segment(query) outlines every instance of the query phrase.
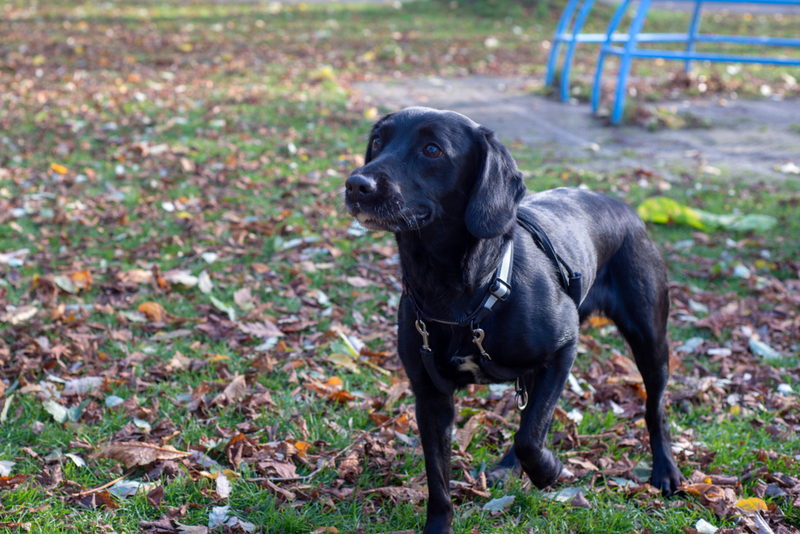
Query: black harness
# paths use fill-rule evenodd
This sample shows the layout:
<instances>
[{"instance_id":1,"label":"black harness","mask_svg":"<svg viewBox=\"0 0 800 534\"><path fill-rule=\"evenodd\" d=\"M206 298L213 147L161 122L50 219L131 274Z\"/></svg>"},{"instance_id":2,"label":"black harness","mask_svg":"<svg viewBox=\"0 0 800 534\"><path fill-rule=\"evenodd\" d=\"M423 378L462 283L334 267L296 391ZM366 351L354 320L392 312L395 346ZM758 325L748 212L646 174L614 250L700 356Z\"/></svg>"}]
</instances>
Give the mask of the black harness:
<instances>
[{"instance_id":1,"label":"black harness","mask_svg":"<svg viewBox=\"0 0 800 534\"><path fill-rule=\"evenodd\" d=\"M438 319L423 310L414 291L404 278L403 283L405 291L416 312L416 328L422 337L423 342L420 353L423 364L434 385L444 394L452 395L456 388L455 382L440 375L435 363L434 353L428 342L429 335L425 321L436 322L453 326L469 327L473 335L473 340L480 352L479 365L483 372L498 381L516 381L516 402L518 409L522 410L527 406L528 396L522 376L526 372L497 365L483 347L485 333L480 327L480 322L490 314L497 303L507 300L511 292L510 280L512 276L513 260L513 241L510 241L504 253L503 258L495 273L493 280L488 286L478 306L461 321L449 321ZM569 266L557 253L545 231L541 228L530 213L520 206L517 215L517 221L520 226L530 233L536 244L556 266L562 288L579 308L581 302L582 284L582 273L573 271Z\"/></svg>"}]
</instances>

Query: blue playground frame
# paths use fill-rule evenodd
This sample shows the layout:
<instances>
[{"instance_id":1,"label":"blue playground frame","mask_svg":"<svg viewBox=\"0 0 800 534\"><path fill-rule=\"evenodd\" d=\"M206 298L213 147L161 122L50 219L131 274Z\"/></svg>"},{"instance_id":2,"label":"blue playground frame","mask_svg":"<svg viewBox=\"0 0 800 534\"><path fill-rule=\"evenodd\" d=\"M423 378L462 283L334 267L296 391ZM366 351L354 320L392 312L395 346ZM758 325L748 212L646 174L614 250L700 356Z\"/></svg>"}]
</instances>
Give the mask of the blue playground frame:
<instances>
[{"instance_id":1,"label":"blue playground frame","mask_svg":"<svg viewBox=\"0 0 800 534\"><path fill-rule=\"evenodd\" d=\"M719 2L783 5L800 5L800 0L677 0L695 3L692 18L687 33L641 33L652 0L641 0L627 33L618 33L617 29L627 11L632 0L622 0L614 13L604 34L586 34L581 32L595 0L569 0L558 23L551 47L545 83L549 86L553 82L562 45L566 44L566 48L560 82L560 96L563 101L569 100L570 74L575 48L578 43L601 43L592 92L592 111L596 112L599 105L603 64L607 54L621 56L621 63L618 71L616 92L611 122L618 125L621 120L626 96L626 88L632 60L636 58L683 60L689 72L692 60L704 60L737 63L754 63L793 66L800 66L800 59L695 52L695 44L701 42L747 44L755 44L771 46L800 46L800 38L785 38L700 34L699 27L703 3ZM686 51L647 49L637 49L637 43L652 43L673 42L686 43ZM618 42L625 46L615 46Z\"/></svg>"}]
</instances>

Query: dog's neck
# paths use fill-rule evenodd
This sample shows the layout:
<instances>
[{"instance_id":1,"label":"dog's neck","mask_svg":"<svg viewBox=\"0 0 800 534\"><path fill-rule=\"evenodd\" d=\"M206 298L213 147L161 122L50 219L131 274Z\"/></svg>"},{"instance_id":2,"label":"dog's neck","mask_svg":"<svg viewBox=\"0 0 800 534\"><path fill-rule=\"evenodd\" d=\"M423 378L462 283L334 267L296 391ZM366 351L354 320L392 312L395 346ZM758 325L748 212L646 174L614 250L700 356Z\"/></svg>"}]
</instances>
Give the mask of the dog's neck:
<instances>
[{"instance_id":1,"label":"dog's neck","mask_svg":"<svg viewBox=\"0 0 800 534\"><path fill-rule=\"evenodd\" d=\"M424 309L446 320L472 311L471 306L478 291L490 283L502 258L505 243L510 239L510 234L488 239L477 239L464 228L457 231L444 231L438 226L433 229L427 228L417 232L395 233L404 277L413 290ZM453 240L453 235L469 237Z\"/></svg>"}]
</instances>

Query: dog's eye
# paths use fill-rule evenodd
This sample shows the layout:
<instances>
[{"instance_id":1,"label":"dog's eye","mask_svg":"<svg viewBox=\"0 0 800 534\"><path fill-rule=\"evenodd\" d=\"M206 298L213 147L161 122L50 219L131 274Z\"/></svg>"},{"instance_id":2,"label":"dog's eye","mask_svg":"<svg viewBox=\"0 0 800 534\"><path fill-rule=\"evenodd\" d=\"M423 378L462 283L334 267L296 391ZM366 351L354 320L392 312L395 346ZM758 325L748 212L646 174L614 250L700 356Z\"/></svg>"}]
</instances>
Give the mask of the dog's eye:
<instances>
[{"instance_id":1,"label":"dog's eye","mask_svg":"<svg viewBox=\"0 0 800 534\"><path fill-rule=\"evenodd\" d=\"M423 148L423 153L426 157L434 159L439 157L442 153L442 150L438 146L431 144Z\"/></svg>"},{"instance_id":2,"label":"dog's eye","mask_svg":"<svg viewBox=\"0 0 800 534\"><path fill-rule=\"evenodd\" d=\"M375 136L377 137L374 137L371 144L372 148L372 150L378 150L381 146L381 137L379 136Z\"/></svg>"}]
</instances>

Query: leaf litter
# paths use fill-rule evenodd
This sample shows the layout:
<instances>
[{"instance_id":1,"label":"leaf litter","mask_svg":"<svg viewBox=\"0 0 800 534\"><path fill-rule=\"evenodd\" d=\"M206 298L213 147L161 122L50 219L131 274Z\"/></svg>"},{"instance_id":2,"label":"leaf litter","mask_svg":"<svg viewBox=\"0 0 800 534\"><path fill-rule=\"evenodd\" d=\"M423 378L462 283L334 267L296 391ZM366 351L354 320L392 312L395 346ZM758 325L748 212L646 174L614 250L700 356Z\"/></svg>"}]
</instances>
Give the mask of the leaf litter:
<instances>
[{"instance_id":1,"label":"leaf litter","mask_svg":"<svg viewBox=\"0 0 800 534\"><path fill-rule=\"evenodd\" d=\"M0 458L0 491L34 485L82 508L116 510L122 497L146 490L154 521L139 524L144 532L201 532L221 528L250 533L256 527L222 502L236 494L238 483L257 484L287 509L313 503L331 510L345 499L357 499L367 513L382 504L417 503L426 498L424 474L405 476L407 463L422 463L410 390L394 351L393 317L401 289L393 245L332 212L346 170L363 163L360 142L344 147L333 139L344 126L359 127L372 110L354 94L340 104L327 102L330 85L395 71L395 59L381 59L382 46L411 55L419 72L448 73L436 58L455 53L452 62L469 72L507 74L543 59L503 46L492 47L493 61L471 61L473 42L430 44L412 31L330 48L330 68L318 69L319 56L300 38L286 47L272 34L250 49L214 51L217 30L169 27L170 44L138 24L115 24L112 32L88 31L94 23L70 18L79 38L61 43L47 33L52 23L4 33L13 46L0 85L15 98L0 120L6 129L14 121L38 126L7 137L20 161L3 159L0 169L0 220L19 236L0 252L0 397L3 429L30 410L41 410L34 428L62 431L71 452L47 459L52 451L34 444L12 461ZM584 509L605 492L623 495L643 507L700 506L751 531L793 532L783 510L800 507L796 458L765 448L757 450L751 464L737 470L718 465L693 428L672 429L678 464L693 472L684 489L687 499L666 504L647 483L648 469L638 458L647 453L641 378L610 323L591 319L581 335L582 358L556 417L552 440L571 472L559 500ZM680 274L736 286L747 294L672 282L674 383L669 394L672 410L708 407L707 424L745 418L754 431L780 441L795 439L800 423L797 396L779 385L800 379L796 369L773 366L797 354L800 337L800 263L749 257L741 264L682 254L679 247L667 250L667 259ZM518 421L511 391L474 386L458 396L454 449L453 496L460 503L476 500L490 513L503 515L515 498L487 489L485 474L474 469L480 446L498 452L511 440ZM201 489L209 521L186 526L180 509L158 520L163 497L150 481L172 482L180 476ZM284 115L305 119L311 107L321 119L312 129L276 116L249 120L241 105L262 106L281 99ZM271 64L287 68L267 83L221 85L217 70L238 76ZM762 229L766 220L729 220L700 215L698 229ZM62 465L65 457L76 467L120 479L99 489ZM579 434L580 420L611 411L614 422L599 433ZM734 252L767 246L758 235L725 233ZM117 418L121 421L91 444L79 441L83 431ZM54 132L46 150L63 157L36 153L38 131ZM354 48L370 69L348 69L347 47ZM36 13L11 5L8 16L27 20ZM110 16L126 17L132 8L111 6ZM365 474L383 482L365 489L359 481ZM247 202L259 198L281 199L268 207ZM351 414L365 414L363 425L353 424ZM205 428L190 433L188 418ZM159 52L166 45L174 48L166 60ZM288 81L313 70L313 79ZM679 211L691 225L697 214ZM323 429L308 428L315 417ZM150 127L155 139L141 138Z\"/></svg>"}]
</instances>

